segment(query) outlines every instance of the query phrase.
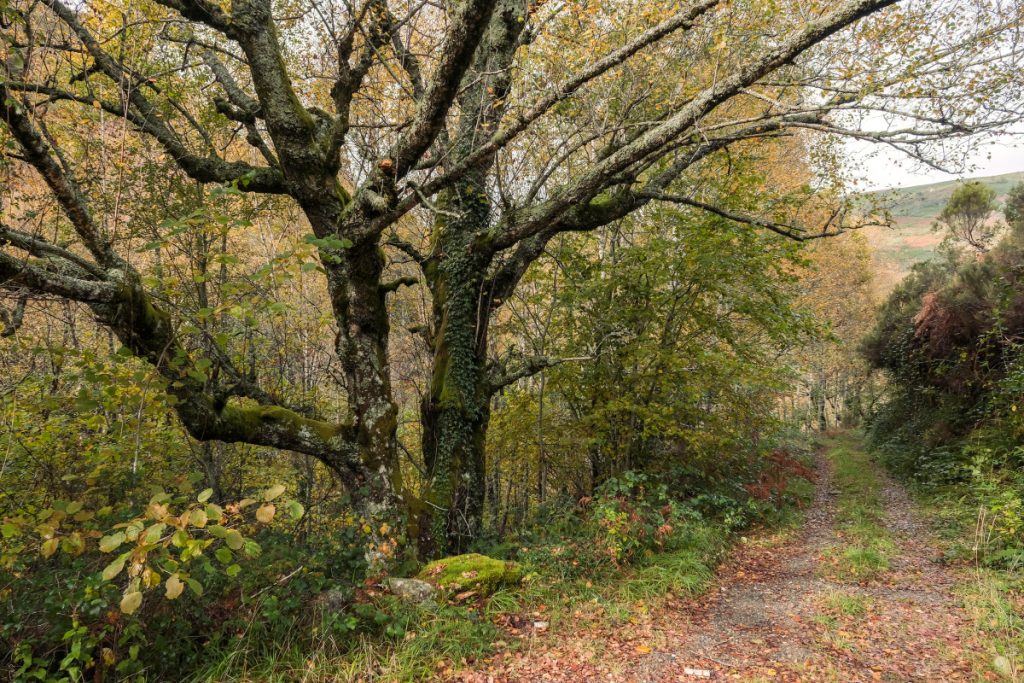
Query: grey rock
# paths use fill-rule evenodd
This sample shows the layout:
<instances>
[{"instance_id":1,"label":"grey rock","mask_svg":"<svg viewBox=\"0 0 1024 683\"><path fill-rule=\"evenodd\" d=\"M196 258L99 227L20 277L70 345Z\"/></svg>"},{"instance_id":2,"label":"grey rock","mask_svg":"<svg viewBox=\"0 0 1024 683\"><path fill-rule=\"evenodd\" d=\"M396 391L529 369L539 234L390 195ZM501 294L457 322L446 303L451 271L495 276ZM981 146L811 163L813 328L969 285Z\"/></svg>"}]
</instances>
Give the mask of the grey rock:
<instances>
[{"instance_id":1,"label":"grey rock","mask_svg":"<svg viewBox=\"0 0 1024 683\"><path fill-rule=\"evenodd\" d=\"M387 585L391 593L403 600L417 604L421 604L431 600L434 596L436 589L430 584L424 581L418 579L402 578L388 578Z\"/></svg>"},{"instance_id":2,"label":"grey rock","mask_svg":"<svg viewBox=\"0 0 1024 683\"><path fill-rule=\"evenodd\" d=\"M350 591L346 591L334 589L328 589L317 595L313 602L313 607L316 612L322 616L343 611L352 601L352 595Z\"/></svg>"}]
</instances>

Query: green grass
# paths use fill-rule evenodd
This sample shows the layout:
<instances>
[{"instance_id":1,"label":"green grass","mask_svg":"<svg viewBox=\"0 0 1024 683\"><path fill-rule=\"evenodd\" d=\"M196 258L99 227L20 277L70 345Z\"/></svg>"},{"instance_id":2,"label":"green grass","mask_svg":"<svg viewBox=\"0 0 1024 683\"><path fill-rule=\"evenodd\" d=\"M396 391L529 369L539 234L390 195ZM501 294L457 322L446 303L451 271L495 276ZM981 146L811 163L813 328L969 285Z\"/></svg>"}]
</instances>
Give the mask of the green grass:
<instances>
[{"instance_id":1,"label":"green grass","mask_svg":"<svg viewBox=\"0 0 1024 683\"><path fill-rule=\"evenodd\" d=\"M889 560L894 550L893 541L884 523L884 509L881 493L883 483L868 455L859 445L854 436L840 434L831 441L827 454L834 467L834 485L837 489L836 516L837 527L843 539L843 543L828 550L835 570L840 579L859 581L875 580L889 568Z\"/></svg>"},{"instance_id":2,"label":"green grass","mask_svg":"<svg viewBox=\"0 0 1024 683\"><path fill-rule=\"evenodd\" d=\"M962 181L953 180L888 191L875 192L870 194L888 199L892 204L892 213L896 216L908 216L934 218L940 212ZM979 181L995 191L1000 201L1004 199L1006 194L1015 184L1024 181L1024 171L1006 174L972 179Z\"/></svg>"},{"instance_id":3,"label":"green grass","mask_svg":"<svg viewBox=\"0 0 1024 683\"><path fill-rule=\"evenodd\" d=\"M828 594L825 599L824 604L828 610L850 617L861 617L866 613L868 602L866 597L839 591L835 591Z\"/></svg>"}]
</instances>

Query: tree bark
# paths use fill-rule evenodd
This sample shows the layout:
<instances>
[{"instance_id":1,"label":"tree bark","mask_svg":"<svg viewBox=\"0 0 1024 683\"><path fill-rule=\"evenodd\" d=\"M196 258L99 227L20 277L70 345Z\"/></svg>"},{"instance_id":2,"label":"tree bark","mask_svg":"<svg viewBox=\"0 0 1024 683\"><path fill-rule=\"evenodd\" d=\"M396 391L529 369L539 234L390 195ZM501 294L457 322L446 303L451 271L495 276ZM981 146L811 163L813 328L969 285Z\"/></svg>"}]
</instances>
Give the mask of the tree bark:
<instances>
[{"instance_id":1,"label":"tree bark","mask_svg":"<svg viewBox=\"0 0 1024 683\"><path fill-rule=\"evenodd\" d=\"M432 262L425 268L432 297L431 347L433 351L432 373L421 406L423 456L428 475L419 509L415 511L419 555L429 557L441 552L462 552L478 534L482 523L485 483L485 438L490 416L491 385L487 365L487 333L490 311L481 293L491 256L474 242L478 227L486 224L490 203L474 182L461 183L444 201L451 215L439 217L439 237Z\"/></svg>"}]
</instances>

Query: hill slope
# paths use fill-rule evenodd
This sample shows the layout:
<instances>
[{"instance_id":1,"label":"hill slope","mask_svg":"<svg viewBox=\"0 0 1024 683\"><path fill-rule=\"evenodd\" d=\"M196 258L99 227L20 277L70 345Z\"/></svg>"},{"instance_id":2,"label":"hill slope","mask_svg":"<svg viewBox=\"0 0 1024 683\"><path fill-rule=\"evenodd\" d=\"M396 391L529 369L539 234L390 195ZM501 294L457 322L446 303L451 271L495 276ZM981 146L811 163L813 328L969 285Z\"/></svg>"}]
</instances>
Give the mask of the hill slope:
<instances>
[{"instance_id":1,"label":"hill slope","mask_svg":"<svg viewBox=\"0 0 1024 683\"><path fill-rule=\"evenodd\" d=\"M894 229L874 228L864 230L872 247L877 279L883 294L887 292L907 274L914 263L932 258L936 247L942 239L941 235L932 231L933 223L961 181L954 180L937 183L872 193L868 196L889 206L895 222ZM1001 204L1010 188L1024 180L1024 172L1013 173L974 179L996 190L997 201Z\"/></svg>"}]
</instances>

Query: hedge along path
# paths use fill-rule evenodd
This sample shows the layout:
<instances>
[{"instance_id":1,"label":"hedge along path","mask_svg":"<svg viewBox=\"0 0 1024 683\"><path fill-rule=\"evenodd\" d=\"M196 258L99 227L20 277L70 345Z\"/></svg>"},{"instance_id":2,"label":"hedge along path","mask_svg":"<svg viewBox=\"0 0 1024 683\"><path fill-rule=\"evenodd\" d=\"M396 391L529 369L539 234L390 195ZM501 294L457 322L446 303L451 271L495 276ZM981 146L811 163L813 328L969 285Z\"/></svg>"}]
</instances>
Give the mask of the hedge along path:
<instances>
[{"instance_id":1,"label":"hedge along path","mask_svg":"<svg viewBox=\"0 0 1024 683\"><path fill-rule=\"evenodd\" d=\"M931 532L918 520L905 492L870 462L856 437L846 434L830 438L818 457L816 494L801 529L792 534L766 533L741 544L720 568L716 583L703 595L692 599L668 599L648 613L640 606L624 623L612 624L609 619L569 621L562 629L538 635L520 651L501 654L453 677L459 681L614 681L648 683L709 680L839 682L876 681L963 681L998 680L971 618L959 603L953 589L964 577L940 563L941 552ZM870 544L877 540L886 566L861 575L852 574L843 554L850 549ZM879 538L863 538L863 529L850 527L851 490L859 492L861 503L874 504L882 527L874 532ZM859 482L837 480L837 472L846 478L859 476Z\"/></svg>"}]
</instances>

